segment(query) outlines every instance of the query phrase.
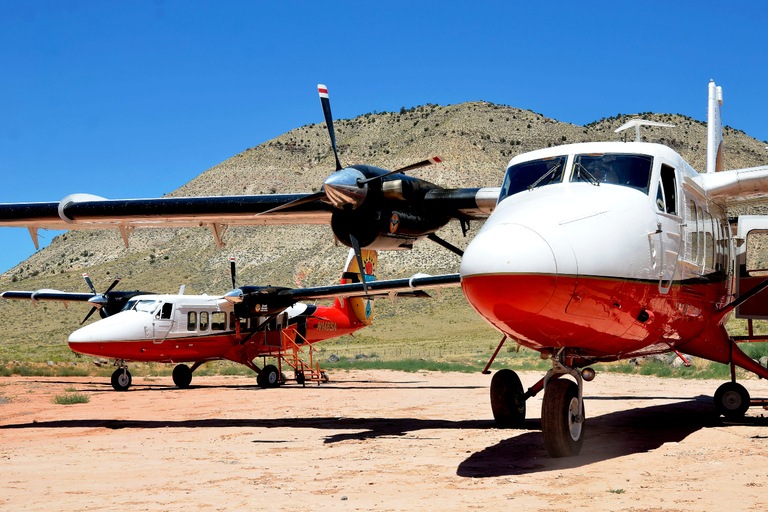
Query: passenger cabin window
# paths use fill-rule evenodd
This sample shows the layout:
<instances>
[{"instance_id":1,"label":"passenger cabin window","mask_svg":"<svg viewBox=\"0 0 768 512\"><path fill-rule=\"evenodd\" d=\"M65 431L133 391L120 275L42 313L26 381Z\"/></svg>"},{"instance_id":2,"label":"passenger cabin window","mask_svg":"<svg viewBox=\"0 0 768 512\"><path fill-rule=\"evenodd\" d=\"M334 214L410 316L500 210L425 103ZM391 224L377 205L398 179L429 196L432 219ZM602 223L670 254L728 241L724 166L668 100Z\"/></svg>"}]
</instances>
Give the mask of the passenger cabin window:
<instances>
[{"instance_id":1,"label":"passenger cabin window","mask_svg":"<svg viewBox=\"0 0 768 512\"><path fill-rule=\"evenodd\" d=\"M193 331L197 330L197 313L193 311L187 313L187 330L189 331Z\"/></svg>"},{"instance_id":2,"label":"passenger cabin window","mask_svg":"<svg viewBox=\"0 0 768 512\"><path fill-rule=\"evenodd\" d=\"M660 210L671 215L677 215L676 198L676 182L675 169L665 164L662 163L660 175L659 189L658 193L661 194L663 192L662 204L660 206Z\"/></svg>"},{"instance_id":3,"label":"passenger cabin window","mask_svg":"<svg viewBox=\"0 0 768 512\"><path fill-rule=\"evenodd\" d=\"M691 248L691 258L694 263L698 263L698 232L697 221L698 223L696 204L691 200L690 207L690 212L689 210L690 217L688 222L689 244Z\"/></svg>"},{"instance_id":4,"label":"passenger cabin window","mask_svg":"<svg viewBox=\"0 0 768 512\"><path fill-rule=\"evenodd\" d=\"M713 230L714 226L711 215L707 212L705 213L706 217L706 252L705 267L709 269L714 269L715 254L714 239Z\"/></svg>"},{"instance_id":5,"label":"passenger cabin window","mask_svg":"<svg viewBox=\"0 0 768 512\"><path fill-rule=\"evenodd\" d=\"M704 263L705 245L705 222L702 208L697 206L697 217L698 221L697 224L698 246L697 263L700 265Z\"/></svg>"},{"instance_id":6,"label":"passenger cabin window","mask_svg":"<svg viewBox=\"0 0 768 512\"><path fill-rule=\"evenodd\" d=\"M171 317L173 309L173 303L164 303L162 306L160 315L160 319L171 319Z\"/></svg>"},{"instance_id":7,"label":"passenger cabin window","mask_svg":"<svg viewBox=\"0 0 768 512\"><path fill-rule=\"evenodd\" d=\"M212 330L222 331L226 329L227 315L225 312L214 312L211 316L211 326Z\"/></svg>"},{"instance_id":8,"label":"passenger cabin window","mask_svg":"<svg viewBox=\"0 0 768 512\"><path fill-rule=\"evenodd\" d=\"M200 315L200 319L199 330L202 331L207 331L209 326L209 313L207 312L201 312Z\"/></svg>"},{"instance_id":9,"label":"passenger cabin window","mask_svg":"<svg viewBox=\"0 0 768 512\"><path fill-rule=\"evenodd\" d=\"M499 201L500 202L507 197L526 190L532 190L538 187L561 182L563 175L563 171L567 161L567 156L560 156L558 157L553 157L521 163L509 167L506 173L500 194Z\"/></svg>"},{"instance_id":10,"label":"passenger cabin window","mask_svg":"<svg viewBox=\"0 0 768 512\"><path fill-rule=\"evenodd\" d=\"M575 182L581 181L597 183L613 184L633 188L648 195L653 161L653 157L646 155L620 154L588 154L575 156L570 181Z\"/></svg>"}]
</instances>

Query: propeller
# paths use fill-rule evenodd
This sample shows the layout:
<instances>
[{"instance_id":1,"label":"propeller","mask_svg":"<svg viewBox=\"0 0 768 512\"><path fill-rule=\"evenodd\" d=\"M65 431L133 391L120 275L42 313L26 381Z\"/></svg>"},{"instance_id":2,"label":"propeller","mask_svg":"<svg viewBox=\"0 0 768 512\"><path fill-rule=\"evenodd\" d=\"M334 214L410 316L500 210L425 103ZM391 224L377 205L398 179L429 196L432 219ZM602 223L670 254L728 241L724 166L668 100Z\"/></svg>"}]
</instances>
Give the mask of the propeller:
<instances>
[{"instance_id":1,"label":"propeller","mask_svg":"<svg viewBox=\"0 0 768 512\"><path fill-rule=\"evenodd\" d=\"M351 206L353 210L362 205L368 194L367 184L391 175L404 172L442 162L442 158L437 156L391 171L367 177L360 169L353 167L343 167L339 159L334 127L329 98L328 89L324 84L318 84L318 90L329 135L334 153L336 167L335 171L326 178L320 191L251 216L255 217L298 206L318 200L331 203L336 210Z\"/></svg>"},{"instance_id":2,"label":"propeller","mask_svg":"<svg viewBox=\"0 0 768 512\"><path fill-rule=\"evenodd\" d=\"M364 267L361 253L361 249L358 240L353 236L355 235L350 234L350 241L352 242L353 248L358 265L358 269L361 276L364 292L367 297L368 295L368 290L366 278L365 267Z\"/></svg>"},{"instance_id":3,"label":"propeller","mask_svg":"<svg viewBox=\"0 0 768 512\"><path fill-rule=\"evenodd\" d=\"M235 258L231 256L230 261L231 273L232 285L233 289L236 288L236 269Z\"/></svg>"},{"instance_id":4,"label":"propeller","mask_svg":"<svg viewBox=\"0 0 768 512\"><path fill-rule=\"evenodd\" d=\"M336 171L342 170L342 166L339 159L338 154L333 123L333 118L331 112L329 96L327 87L322 84L318 84L318 91L326 123L330 136L335 157L336 167Z\"/></svg>"},{"instance_id":5,"label":"propeller","mask_svg":"<svg viewBox=\"0 0 768 512\"><path fill-rule=\"evenodd\" d=\"M103 294L98 294L94 286L87 273L83 273L83 277L90 289L95 296L87 301L93 304L93 306L89 312L81 322L81 325L84 324L97 309L101 309L108 301L107 294L121 281L120 277L116 278Z\"/></svg>"}]
</instances>

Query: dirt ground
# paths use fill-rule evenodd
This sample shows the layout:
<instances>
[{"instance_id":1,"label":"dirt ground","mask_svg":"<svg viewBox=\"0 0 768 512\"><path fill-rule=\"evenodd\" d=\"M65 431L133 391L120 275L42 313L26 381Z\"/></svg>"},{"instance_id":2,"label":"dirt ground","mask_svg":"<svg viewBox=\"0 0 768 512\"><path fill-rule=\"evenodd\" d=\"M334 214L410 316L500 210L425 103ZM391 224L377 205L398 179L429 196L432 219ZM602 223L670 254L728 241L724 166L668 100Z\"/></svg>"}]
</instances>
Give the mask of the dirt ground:
<instances>
[{"instance_id":1,"label":"dirt ground","mask_svg":"<svg viewBox=\"0 0 768 512\"><path fill-rule=\"evenodd\" d=\"M335 371L329 384L261 389L248 377L199 377L188 390L175 389L169 378L136 378L130 392L113 392L107 379L96 377L64 378L26 377L0 378L0 510L218 510L457 510L503 508L530 511L626 510L631 511L768 511L768 411L754 407L742 423L725 423L715 417L710 397L720 382L661 379L652 377L602 374L586 386L587 437L580 457L551 460L544 450L540 428L540 395L528 401L526 430L495 429L487 395L491 377L478 374L405 373L386 371ZM91 397L89 404L55 405L51 397L72 388ZM768 381L744 381L753 396L768 397ZM523 385L529 387L541 376L536 373L522 373Z\"/></svg>"}]
</instances>

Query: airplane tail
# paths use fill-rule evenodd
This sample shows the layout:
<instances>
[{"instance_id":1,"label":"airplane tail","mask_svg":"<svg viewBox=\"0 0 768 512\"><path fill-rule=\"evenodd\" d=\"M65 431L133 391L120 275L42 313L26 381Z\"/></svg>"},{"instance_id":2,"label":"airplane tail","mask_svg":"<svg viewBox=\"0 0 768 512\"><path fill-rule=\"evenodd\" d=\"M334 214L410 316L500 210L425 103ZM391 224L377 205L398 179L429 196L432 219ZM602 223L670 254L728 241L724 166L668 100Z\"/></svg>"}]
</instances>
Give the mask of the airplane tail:
<instances>
[{"instance_id":1,"label":"airplane tail","mask_svg":"<svg viewBox=\"0 0 768 512\"><path fill-rule=\"evenodd\" d=\"M721 109L723 101L722 88L715 85L715 81L711 80L708 89L708 108L707 143L707 162L706 173L718 172L723 170L722 126Z\"/></svg>"},{"instance_id":2,"label":"airplane tail","mask_svg":"<svg viewBox=\"0 0 768 512\"><path fill-rule=\"evenodd\" d=\"M368 282L375 280L375 276L377 261L377 252L374 250L362 250L361 253L364 269L361 273L359 267L354 251L351 249L345 266L345 270L342 275L341 284L360 282L364 279ZM363 297L353 297L355 298L337 299L335 306L343 311L348 315L350 319L354 319L366 325L371 325L373 316L373 301Z\"/></svg>"}]
</instances>

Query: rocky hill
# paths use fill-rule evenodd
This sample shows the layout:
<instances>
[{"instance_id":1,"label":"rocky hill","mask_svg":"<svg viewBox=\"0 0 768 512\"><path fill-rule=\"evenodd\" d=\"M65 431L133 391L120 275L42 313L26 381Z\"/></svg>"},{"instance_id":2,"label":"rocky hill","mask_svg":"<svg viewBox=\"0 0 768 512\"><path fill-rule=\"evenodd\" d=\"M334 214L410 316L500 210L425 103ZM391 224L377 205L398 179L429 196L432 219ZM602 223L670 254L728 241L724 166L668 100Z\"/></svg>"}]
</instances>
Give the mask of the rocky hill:
<instances>
[{"instance_id":1,"label":"rocky hill","mask_svg":"<svg viewBox=\"0 0 768 512\"><path fill-rule=\"evenodd\" d=\"M117 275L124 277L121 288L173 293L184 283L188 293L222 294L231 287L228 260L231 255L237 258L239 284L310 285L336 283L348 249L335 246L329 226L232 228L225 235L226 248L219 252L208 229L174 229L138 230L131 235L131 246L126 249L117 231L72 231L55 238L49 246L0 276L0 289L55 288L65 290L86 290L80 274L86 270L101 290ZM391 170L439 154L444 163L420 169L412 174L447 187L500 186L507 162L517 154L539 148L575 142L617 140L634 137L634 133L616 134L612 130L635 116L675 124L677 128L644 128L644 140L670 145L698 170L705 166L706 123L680 115L644 113L598 120L585 126L563 123L526 110L477 101L449 106L426 105L394 112L376 112L334 122L342 164L366 163ZM325 124L309 124L247 149L192 179L169 196L260 194L317 191L335 164ZM12 324L0 331L0 343L27 339L63 341L81 317L79 312L54 318L26 304L1 302L0 314ZM459 258L430 242L420 242L414 250L382 253L377 278L401 277L419 271L433 273L458 271ZM735 129L725 128L725 168L743 168L767 163L766 144ZM461 248L467 243L457 226L451 225L440 233ZM384 316L394 317L407 310L404 306L383 307ZM410 303L408 311L423 309ZM451 299L461 303L460 294Z\"/></svg>"}]
</instances>

